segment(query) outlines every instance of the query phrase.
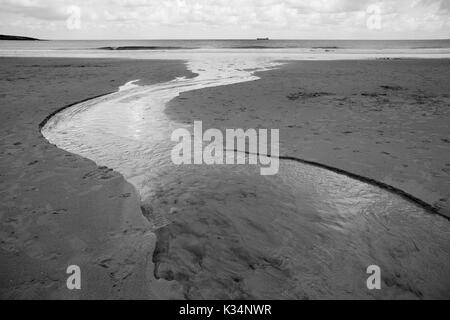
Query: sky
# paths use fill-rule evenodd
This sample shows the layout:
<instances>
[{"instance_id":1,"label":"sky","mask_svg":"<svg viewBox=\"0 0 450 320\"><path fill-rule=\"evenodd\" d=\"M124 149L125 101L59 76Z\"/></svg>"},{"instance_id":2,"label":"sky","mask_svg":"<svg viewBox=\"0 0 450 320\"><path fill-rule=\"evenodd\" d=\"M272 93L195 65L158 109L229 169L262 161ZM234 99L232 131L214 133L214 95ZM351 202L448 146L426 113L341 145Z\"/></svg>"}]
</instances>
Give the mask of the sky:
<instances>
[{"instance_id":1,"label":"sky","mask_svg":"<svg viewBox=\"0 0 450 320\"><path fill-rule=\"evenodd\" d=\"M450 39L450 0L94 0L0 0L0 34L22 35L46 39L253 39L257 37L267 37L281 39Z\"/></svg>"}]
</instances>

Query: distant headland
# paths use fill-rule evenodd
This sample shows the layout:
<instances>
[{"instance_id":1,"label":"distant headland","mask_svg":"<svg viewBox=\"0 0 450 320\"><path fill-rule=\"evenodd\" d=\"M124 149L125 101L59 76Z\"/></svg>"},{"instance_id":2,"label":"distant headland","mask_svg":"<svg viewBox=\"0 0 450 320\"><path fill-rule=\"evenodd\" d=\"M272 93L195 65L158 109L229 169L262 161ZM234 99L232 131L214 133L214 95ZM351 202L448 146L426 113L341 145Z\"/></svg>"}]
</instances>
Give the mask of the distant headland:
<instances>
[{"instance_id":1,"label":"distant headland","mask_svg":"<svg viewBox=\"0 0 450 320\"><path fill-rule=\"evenodd\" d=\"M41 41L41 39L34 38L30 37L19 36L7 35L0 35L0 40L20 40L25 41L23 40L32 41Z\"/></svg>"}]
</instances>

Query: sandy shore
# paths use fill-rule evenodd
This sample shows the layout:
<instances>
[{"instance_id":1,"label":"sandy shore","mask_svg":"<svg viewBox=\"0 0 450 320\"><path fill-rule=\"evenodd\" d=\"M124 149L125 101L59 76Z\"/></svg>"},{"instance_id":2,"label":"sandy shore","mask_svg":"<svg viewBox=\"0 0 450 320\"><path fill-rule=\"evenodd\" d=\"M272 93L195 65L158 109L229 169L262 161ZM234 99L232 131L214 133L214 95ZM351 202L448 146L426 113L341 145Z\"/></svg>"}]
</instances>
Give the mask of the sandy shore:
<instances>
[{"instance_id":1,"label":"sandy shore","mask_svg":"<svg viewBox=\"0 0 450 320\"><path fill-rule=\"evenodd\" d=\"M222 238L234 238L233 229L219 214L214 216L193 199L184 199L191 209L157 232L157 250L154 252L155 235L150 232L147 220L143 217L135 191L120 175L106 168L99 168L92 162L54 147L41 136L38 126L47 116L64 105L109 92L128 81L140 78L146 83L164 82L182 75L189 75L182 63L174 61L138 61L62 59L0 59L0 66L6 75L0 80L3 90L1 98L2 132L2 153L0 165L1 222L0 233L0 298L114 298L220 297L207 278L199 278L199 285L212 290L200 293L187 291L183 287L184 278L175 279L175 291L165 295L164 271L187 267L189 272L205 267L195 261L202 254L199 245L204 220L210 228L206 234L218 238L210 243L212 255L205 258L206 263L221 263L219 259L227 259L226 267L234 268L242 262L251 261L245 270L268 266L268 274L286 284L290 277L281 262L272 256L254 255L247 256L247 248L219 248L231 256L214 258L215 245L223 244ZM450 61L443 60L292 62L277 70L259 73L262 78L257 81L184 93L170 103L165 112L174 120L191 124L196 120L202 120L204 127L223 128L280 128L281 155L319 162L392 185L434 206L441 214L450 216L448 203L450 163L448 119L450 98L446 85L450 76ZM66 266L82 260L84 290L71 292L66 289ZM224 282L219 284L238 294L233 298L262 297L239 289L242 278L232 278L235 288ZM397 297L421 297L422 293L400 287L394 274L392 284L411 295ZM270 289L271 283L261 283L256 276L251 284L255 288ZM270 217L255 218L265 228L270 228ZM255 235L255 247L263 247ZM252 230L240 230L239 237ZM261 201L261 209L270 204ZM252 229L257 236L262 229ZM151 261L158 263L156 272ZM174 265L179 256L184 260ZM267 235L277 234L272 230Z\"/></svg>"},{"instance_id":2,"label":"sandy shore","mask_svg":"<svg viewBox=\"0 0 450 320\"><path fill-rule=\"evenodd\" d=\"M203 89L184 93L169 103L166 113L172 120L188 124L201 119L204 128L280 128L280 153L285 156L303 159L334 167L390 185L428 203L441 215L448 217L449 171L450 160L448 119L450 98L447 86L450 75L450 60L390 60L386 61L366 61L292 62L277 70L259 73L260 80L221 87ZM292 254L291 246L307 246L310 240L304 222L289 230L289 223L280 228L279 223L290 213L290 206L296 206L297 212L292 217L307 216L308 205L289 198L289 192L277 192L282 182L271 184L267 180L244 176L231 179L225 175L212 176L200 191L190 191L189 185L203 185L196 177L186 174L186 179L177 182L187 191L179 196L172 189L161 187L162 200L170 206L181 207L181 213L172 215L170 224L157 231L158 241L153 260L156 265L154 276L179 283L185 298L264 298L311 299L330 298L395 299L448 298L449 278L445 276L448 263L445 246L440 260L437 256L429 265L441 275L435 278L426 266L413 261L428 251L410 240L408 233L392 238L393 242L384 243L368 240L373 230L364 218L365 212L360 212L349 221L361 224L362 229L367 228L357 243L358 248L373 247L352 262L347 260L355 251L343 251L341 260L333 249L317 256L311 253L320 248L328 249L327 237L335 233L331 230L312 248ZM363 279L357 278L369 261L381 261L389 261L383 267L383 290L378 293L365 291ZM388 222L385 229L373 238L384 242L392 231ZM448 239L447 220L437 216L443 227L439 235ZM340 287L337 278L345 270L349 270ZM236 181L235 189L227 188L227 178ZM334 270L330 281L325 280L328 268ZM259 193L248 192L254 184L260 187ZM210 200L209 190L216 190L216 198ZM303 260L317 264L312 267L303 265ZM362 264L366 256L379 252ZM333 267L338 261L343 260L341 267ZM238 204L247 203L244 211ZM187 197L188 205L181 203ZM431 211L423 215L436 215ZM350 230L350 238L356 235ZM297 237L289 238L298 231Z\"/></svg>"},{"instance_id":3,"label":"sandy shore","mask_svg":"<svg viewBox=\"0 0 450 320\"><path fill-rule=\"evenodd\" d=\"M173 120L189 123L202 119L205 128L280 128L280 154L312 161L335 167L382 182L402 190L430 204L443 215L450 216L450 131L448 126L450 114L450 93L447 86L450 81L450 60L380 60L376 61L319 61L291 62L279 69L257 74L263 78L257 81L184 93L179 98L172 101L166 112Z\"/></svg>"},{"instance_id":4,"label":"sandy shore","mask_svg":"<svg viewBox=\"0 0 450 320\"><path fill-rule=\"evenodd\" d=\"M155 298L149 286L152 278L152 271L147 259L153 252L154 235L148 232L148 222L142 215L134 188L118 174L105 168L99 168L91 161L69 153L49 144L40 134L39 125L49 114L68 104L94 96L114 91L129 80L143 79L143 83L168 81L178 76L189 75L183 63L176 61L87 60L81 59L0 58L0 67L2 71L0 109L1 126L0 189L1 199L0 206L0 299L30 299ZM69 291L66 287L66 268L75 262L80 265L82 272L82 290Z\"/></svg>"}]
</instances>

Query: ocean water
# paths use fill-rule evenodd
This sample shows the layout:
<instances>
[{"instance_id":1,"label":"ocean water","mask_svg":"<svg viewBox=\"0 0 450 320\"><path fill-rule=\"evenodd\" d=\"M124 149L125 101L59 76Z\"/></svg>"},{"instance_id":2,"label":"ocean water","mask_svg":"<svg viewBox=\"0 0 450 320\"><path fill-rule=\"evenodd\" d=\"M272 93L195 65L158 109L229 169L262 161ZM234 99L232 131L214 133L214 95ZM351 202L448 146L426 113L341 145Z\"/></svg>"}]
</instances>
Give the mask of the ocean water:
<instances>
[{"instance_id":1,"label":"ocean water","mask_svg":"<svg viewBox=\"0 0 450 320\"><path fill-rule=\"evenodd\" d=\"M210 40L62 40L40 41L0 41L1 47L11 49L35 49L39 50L52 49L93 49L109 47L140 47L144 49L146 47L150 50L169 48L176 49L286 49L336 49L373 50L396 49L406 50L429 49L450 49L450 39L444 40L231 40L215 40Z\"/></svg>"},{"instance_id":2,"label":"ocean water","mask_svg":"<svg viewBox=\"0 0 450 320\"><path fill-rule=\"evenodd\" d=\"M182 296L190 298L250 297L259 298L403 298L448 297L450 285L448 270L450 263L450 225L445 218L433 214L391 192L324 169L291 161L281 160L279 175L262 177L258 167L249 165L177 166L172 163L170 155L174 144L170 138L172 131L179 128L192 129L191 125L170 120L163 112L167 103L185 91L258 80L254 72L280 67L278 61L287 51L266 54L264 49L199 49L143 50L95 50L114 55L144 53L143 57L184 57L188 69L198 74L195 78L179 78L165 83L143 86L136 82L125 84L115 93L75 105L59 113L49 120L41 131L48 140L63 149L83 156L120 172L137 190L146 216L155 232L160 234L159 240L170 244L164 256L155 258L155 277L172 281L174 276L181 278ZM378 293L366 289L366 267L377 264L383 271L383 290ZM236 284L236 274L240 284Z\"/></svg>"},{"instance_id":3,"label":"ocean water","mask_svg":"<svg viewBox=\"0 0 450 320\"><path fill-rule=\"evenodd\" d=\"M381 57L410 57L435 58L450 57L450 40L381 40L377 41L361 40L97 40L84 40L74 41L54 40L52 41L0 41L0 56L40 56L65 57L69 56L92 57L121 57L144 58L177 58L189 56L193 54L244 54L262 55L288 59L331 59Z\"/></svg>"}]
</instances>

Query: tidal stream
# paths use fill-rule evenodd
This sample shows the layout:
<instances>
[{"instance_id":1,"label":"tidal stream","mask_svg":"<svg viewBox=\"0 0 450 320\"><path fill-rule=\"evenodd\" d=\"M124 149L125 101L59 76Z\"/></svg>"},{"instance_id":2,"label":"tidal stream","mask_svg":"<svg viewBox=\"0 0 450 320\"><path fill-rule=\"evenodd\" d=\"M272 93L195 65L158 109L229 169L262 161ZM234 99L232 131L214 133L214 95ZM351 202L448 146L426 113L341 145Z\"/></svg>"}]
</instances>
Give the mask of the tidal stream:
<instances>
[{"instance_id":1,"label":"tidal stream","mask_svg":"<svg viewBox=\"0 0 450 320\"><path fill-rule=\"evenodd\" d=\"M181 78L162 84L142 86L137 82L127 83L117 92L77 104L58 113L47 122L41 131L48 141L67 151L78 154L120 172L139 192L144 213L159 237L153 257L156 278L172 282L183 298L272 298L276 299L345 298L450 298L450 225L448 221L389 191L325 169L289 160L281 160L279 175L261 176L257 165L174 165L171 160L171 133L178 128L190 129L191 125L173 122L164 113L165 104L183 92L210 87L257 80L254 72L273 68L279 65L266 58L250 59L225 58L211 61L190 59L187 67L199 76L189 79ZM371 265L380 266L382 274L382 290L369 291L366 286L366 268Z\"/></svg>"}]
</instances>

